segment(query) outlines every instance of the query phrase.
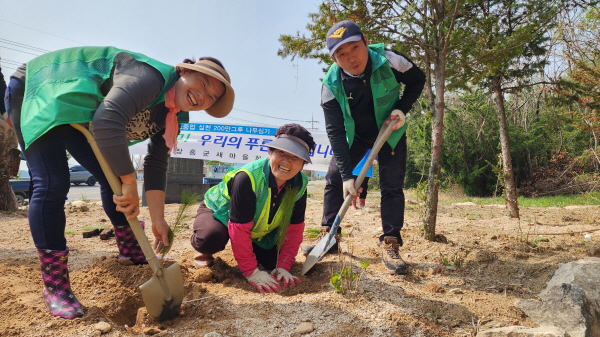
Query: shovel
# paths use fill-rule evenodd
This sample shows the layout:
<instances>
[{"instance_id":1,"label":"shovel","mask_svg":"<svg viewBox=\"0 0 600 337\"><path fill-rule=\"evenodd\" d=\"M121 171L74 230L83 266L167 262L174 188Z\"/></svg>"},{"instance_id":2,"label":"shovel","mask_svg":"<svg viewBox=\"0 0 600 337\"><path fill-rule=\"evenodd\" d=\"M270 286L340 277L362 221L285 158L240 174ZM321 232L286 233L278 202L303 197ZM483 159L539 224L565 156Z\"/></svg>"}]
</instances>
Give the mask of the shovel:
<instances>
[{"instance_id":1,"label":"shovel","mask_svg":"<svg viewBox=\"0 0 600 337\"><path fill-rule=\"evenodd\" d=\"M183 278L181 271L180 265L176 262L167 268L163 268L160 264L138 219L128 220L128 221L137 240L154 274L151 279L140 286L142 297L148 313L150 315L161 320L173 319L179 315L179 310L183 300L184 295ZM94 138L88 129L78 124L70 124L76 129L82 132L85 136L90 144L95 155L113 191L117 195L122 195L121 182L106 161L103 156Z\"/></svg>"},{"instance_id":2,"label":"shovel","mask_svg":"<svg viewBox=\"0 0 600 337\"><path fill-rule=\"evenodd\" d=\"M333 246L336 241L335 237L341 221L350 205L354 196L349 193L335 218L334 222L329 231L317 244L311 251L304 262L302 270L302 275L306 274ZM355 181L355 189L358 191L374 159L385 142L392 132L395 122L392 120L388 126L381 129L372 149Z\"/></svg>"}]
</instances>

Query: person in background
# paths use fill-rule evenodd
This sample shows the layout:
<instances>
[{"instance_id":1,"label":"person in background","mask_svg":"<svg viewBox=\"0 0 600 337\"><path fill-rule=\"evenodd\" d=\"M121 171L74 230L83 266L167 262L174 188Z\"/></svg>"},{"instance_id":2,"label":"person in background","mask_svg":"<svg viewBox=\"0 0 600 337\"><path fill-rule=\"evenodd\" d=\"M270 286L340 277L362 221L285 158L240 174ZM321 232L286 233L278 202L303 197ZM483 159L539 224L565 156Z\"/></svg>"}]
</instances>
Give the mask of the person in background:
<instances>
[{"instance_id":1,"label":"person in background","mask_svg":"<svg viewBox=\"0 0 600 337\"><path fill-rule=\"evenodd\" d=\"M7 86L2 72L2 68L0 66L0 92L3 96L1 97L4 97L4 95L6 91ZM5 118L6 109L5 105L4 100L0 100L0 118L6 119Z\"/></svg>"},{"instance_id":2,"label":"person in background","mask_svg":"<svg viewBox=\"0 0 600 337\"><path fill-rule=\"evenodd\" d=\"M327 132L333 153L326 179L322 223L322 232L328 232L347 194L356 195L357 191L354 185L355 177L352 172L368 150L372 148L381 128L386 126L385 120L390 119L395 129L378 153L378 161L381 196L381 216L383 233L379 238L383 263L391 274L404 274L408 272L408 267L399 254L399 248L403 243L400 231L403 227L405 202L403 190L407 154L405 128L405 116L422 92L425 82L425 74L410 59L398 52L385 48L382 43L370 45L359 27L351 21L346 20L334 24L326 35L326 44L334 64L329 69L322 82L321 104L324 111Z\"/></svg>"},{"instance_id":3,"label":"person in background","mask_svg":"<svg viewBox=\"0 0 600 337\"><path fill-rule=\"evenodd\" d=\"M189 59L175 66L165 64L141 54L111 47L76 47L44 54L23 65L11 76L5 98L5 104L30 170L33 188L29 209L30 230L39 256L43 283L42 295L51 314L66 319L81 317L84 313L81 304L71 290L67 264L69 251L65 237L66 218L64 206L69 188L69 171L66 150L100 182L101 197L104 209L113 226L119 251L118 260L126 265L148 263L127 221L139 215L139 197L135 172L127 145L150 138L144 164L144 181L156 250L169 245L168 236L169 227L164 217L164 203L168 155L176 149L176 140L179 130L178 118L184 121L188 111L204 110L213 117L224 117L232 110L234 95L228 74L218 60L208 57L195 62ZM73 123L83 124L92 132L104 157L122 182L122 196L113 195L111 188L85 136L73 127Z\"/></svg>"},{"instance_id":4,"label":"person in background","mask_svg":"<svg viewBox=\"0 0 600 337\"><path fill-rule=\"evenodd\" d=\"M311 134L303 127L297 124L286 124L277 129L274 140L266 145L269 149L267 158L259 159L225 175L222 182L208 190L198 210L194 223L194 232L191 237L191 244L195 251L194 263L199 268L211 266L214 262L214 254L223 250L230 239L233 254L244 277L260 292L279 292L281 288L279 282L283 282L283 287L293 286L302 281L290 273L303 238L308 179L301 171L306 163L311 163L310 157L314 150L315 143ZM264 270L259 269L258 265L262 266ZM272 270L270 274L266 270Z\"/></svg>"}]
</instances>

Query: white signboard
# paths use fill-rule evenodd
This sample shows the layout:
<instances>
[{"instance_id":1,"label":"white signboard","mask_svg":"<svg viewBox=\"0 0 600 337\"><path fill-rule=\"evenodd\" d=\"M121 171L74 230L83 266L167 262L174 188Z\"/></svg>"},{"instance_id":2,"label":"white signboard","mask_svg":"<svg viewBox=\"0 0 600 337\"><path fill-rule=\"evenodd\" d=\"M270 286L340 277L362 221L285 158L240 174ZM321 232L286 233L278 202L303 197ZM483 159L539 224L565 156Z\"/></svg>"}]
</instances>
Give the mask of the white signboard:
<instances>
[{"instance_id":1,"label":"white signboard","mask_svg":"<svg viewBox=\"0 0 600 337\"><path fill-rule=\"evenodd\" d=\"M180 129L180 133L178 137L177 152L171 155L178 158L184 158L221 161L226 163L245 164L268 156L268 149L265 145L272 141L277 128L247 125L216 124L204 123L182 123ZM316 144L314 153L311 157L312 164L307 164L303 169L319 171L327 171L331 158L333 154L326 133L322 131L310 131ZM147 148L144 142L130 147L131 154L145 154Z\"/></svg>"}]
</instances>

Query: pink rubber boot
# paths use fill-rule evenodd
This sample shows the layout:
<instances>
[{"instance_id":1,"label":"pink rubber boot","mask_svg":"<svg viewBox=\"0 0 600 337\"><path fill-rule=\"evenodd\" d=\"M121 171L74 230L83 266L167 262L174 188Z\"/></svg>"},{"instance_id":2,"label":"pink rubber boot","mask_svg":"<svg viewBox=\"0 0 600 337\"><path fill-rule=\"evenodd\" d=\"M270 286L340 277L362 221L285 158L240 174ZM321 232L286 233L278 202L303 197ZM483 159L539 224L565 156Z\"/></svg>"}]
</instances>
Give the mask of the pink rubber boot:
<instances>
[{"instance_id":1,"label":"pink rubber boot","mask_svg":"<svg viewBox=\"0 0 600 337\"><path fill-rule=\"evenodd\" d=\"M42 249L38 249L38 254L40 259L41 273L44 285L42 295L51 315L67 319L72 319L83 316L84 312L82 306L71 290L67 264L69 249L61 251Z\"/></svg>"}]
</instances>

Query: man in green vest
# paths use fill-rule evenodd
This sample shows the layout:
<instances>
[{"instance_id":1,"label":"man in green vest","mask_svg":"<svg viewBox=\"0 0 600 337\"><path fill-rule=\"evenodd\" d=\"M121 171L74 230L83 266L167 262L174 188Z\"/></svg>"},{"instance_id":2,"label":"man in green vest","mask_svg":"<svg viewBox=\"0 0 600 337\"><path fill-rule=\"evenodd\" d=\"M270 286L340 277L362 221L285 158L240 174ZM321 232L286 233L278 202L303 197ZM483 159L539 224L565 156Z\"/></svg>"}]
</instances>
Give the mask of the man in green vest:
<instances>
[{"instance_id":1,"label":"man in green vest","mask_svg":"<svg viewBox=\"0 0 600 337\"><path fill-rule=\"evenodd\" d=\"M368 45L367 39L357 25L346 19L334 25L327 33L326 42L331 58L334 62L323 80L321 103L324 111L326 127L333 154L326 178L322 224L322 232L327 232L332 224L348 193L357 196L353 169L373 145L386 118L391 118L395 124L393 132L378 154L381 196L381 214L383 234L379 238L379 244L382 249L382 261L392 274L406 274L408 269L399 252L399 247L403 244L400 232L403 225L405 201L403 191L407 152L404 120L406 115L423 90L425 79L424 73L407 57L393 50L385 49L383 44Z\"/></svg>"}]
</instances>

